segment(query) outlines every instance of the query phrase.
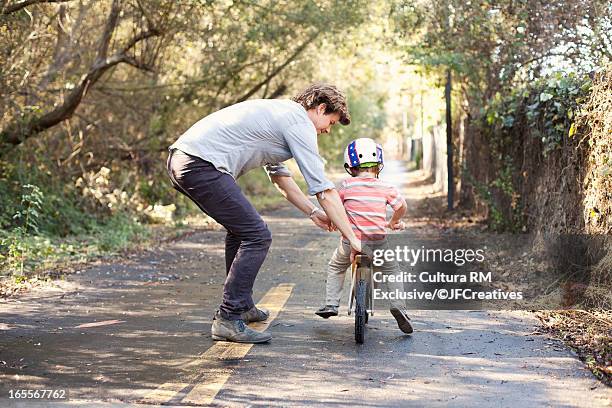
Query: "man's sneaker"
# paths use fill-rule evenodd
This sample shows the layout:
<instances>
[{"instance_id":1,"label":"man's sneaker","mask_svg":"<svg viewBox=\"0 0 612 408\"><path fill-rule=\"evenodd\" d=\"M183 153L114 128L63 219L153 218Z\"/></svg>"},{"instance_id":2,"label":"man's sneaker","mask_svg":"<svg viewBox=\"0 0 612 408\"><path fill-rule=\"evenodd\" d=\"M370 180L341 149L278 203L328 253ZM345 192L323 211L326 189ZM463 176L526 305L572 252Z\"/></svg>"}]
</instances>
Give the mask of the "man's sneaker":
<instances>
[{"instance_id":1,"label":"man's sneaker","mask_svg":"<svg viewBox=\"0 0 612 408\"><path fill-rule=\"evenodd\" d=\"M247 323L258 322L267 320L269 317L269 311L265 309L259 309L254 306L252 308L245 312L241 314L242 319Z\"/></svg>"},{"instance_id":2,"label":"man's sneaker","mask_svg":"<svg viewBox=\"0 0 612 408\"><path fill-rule=\"evenodd\" d=\"M256 331L248 327L243 320L229 320L221 317L218 311L214 315L211 331L213 340L220 341L225 341L241 343L262 343L270 341L272 336L268 333Z\"/></svg>"},{"instance_id":3,"label":"man's sneaker","mask_svg":"<svg viewBox=\"0 0 612 408\"><path fill-rule=\"evenodd\" d=\"M395 308L391 308L390 311L393 316L397 322L398 326L403 333L409 334L413 332L413 329L409 321L411 319L407 315L406 311Z\"/></svg>"},{"instance_id":4,"label":"man's sneaker","mask_svg":"<svg viewBox=\"0 0 612 408\"><path fill-rule=\"evenodd\" d=\"M321 317L326 319L333 316L337 316L338 314L338 306L332 305L327 305L323 306L314 313Z\"/></svg>"}]
</instances>

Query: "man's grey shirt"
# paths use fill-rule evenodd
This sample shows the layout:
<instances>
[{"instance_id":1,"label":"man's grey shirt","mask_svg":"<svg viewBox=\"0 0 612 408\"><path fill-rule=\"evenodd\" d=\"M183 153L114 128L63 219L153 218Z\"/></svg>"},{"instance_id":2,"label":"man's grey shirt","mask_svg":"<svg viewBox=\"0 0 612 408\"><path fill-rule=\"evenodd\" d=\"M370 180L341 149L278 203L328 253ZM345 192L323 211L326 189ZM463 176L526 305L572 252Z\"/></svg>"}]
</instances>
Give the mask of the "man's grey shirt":
<instances>
[{"instance_id":1,"label":"man's grey shirt","mask_svg":"<svg viewBox=\"0 0 612 408\"><path fill-rule=\"evenodd\" d=\"M175 148L212 163L217 170L228 174L236 179L253 168L264 166L269 175L291 176L289 170L281 163L293 157L306 181L310 196L325 190L334 188L334 184L325 177L323 160L318 151L316 128L301 105L290 100L273 100L261 99L242 102L218 111L200 120L184 133L169 149Z\"/></svg>"}]
</instances>

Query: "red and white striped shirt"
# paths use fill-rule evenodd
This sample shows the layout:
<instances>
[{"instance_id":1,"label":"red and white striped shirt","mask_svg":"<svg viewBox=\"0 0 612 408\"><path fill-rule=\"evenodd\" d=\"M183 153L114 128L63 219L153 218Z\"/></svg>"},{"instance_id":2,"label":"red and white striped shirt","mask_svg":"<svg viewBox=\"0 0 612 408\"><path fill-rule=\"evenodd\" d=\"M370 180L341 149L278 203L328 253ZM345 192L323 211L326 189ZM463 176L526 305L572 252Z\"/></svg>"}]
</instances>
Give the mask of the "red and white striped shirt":
<instances>
[{"instance_id":1,"label":"red and white striped shirt","mask_svg":"<svg viewBox=\"0 0 612 408\"><path fill-rule=\"evenodd\" d=\"M393 210L398 210L404 202L404 200L397 188L392 185L373 177L353 177L342 182L338 192L342 201L353 230L357 238L361 240L380 240L385 238L387 221L386 218L386 205L392 206Z\"/></svg>"}]
</instances>

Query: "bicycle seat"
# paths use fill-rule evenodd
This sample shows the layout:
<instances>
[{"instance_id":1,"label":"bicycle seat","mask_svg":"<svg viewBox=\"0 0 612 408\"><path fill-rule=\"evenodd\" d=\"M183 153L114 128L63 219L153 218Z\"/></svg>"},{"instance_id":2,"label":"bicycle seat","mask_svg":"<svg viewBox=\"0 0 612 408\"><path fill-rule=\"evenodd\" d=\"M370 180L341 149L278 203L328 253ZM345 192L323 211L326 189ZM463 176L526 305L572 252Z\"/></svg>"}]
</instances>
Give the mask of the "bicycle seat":
<instances>
[{"instance_id":1,"label":"bicycle seat","mask_svg":"<svg viewBox=\"0 0 612 408\"><path fill-rule=\"evenodd\" d=\"M370 266L372 262L372 260L368 255L364 254L357 254L359 255L355 255L355 259L354 261L357 266Z\"/></svg>"}]
</instances>

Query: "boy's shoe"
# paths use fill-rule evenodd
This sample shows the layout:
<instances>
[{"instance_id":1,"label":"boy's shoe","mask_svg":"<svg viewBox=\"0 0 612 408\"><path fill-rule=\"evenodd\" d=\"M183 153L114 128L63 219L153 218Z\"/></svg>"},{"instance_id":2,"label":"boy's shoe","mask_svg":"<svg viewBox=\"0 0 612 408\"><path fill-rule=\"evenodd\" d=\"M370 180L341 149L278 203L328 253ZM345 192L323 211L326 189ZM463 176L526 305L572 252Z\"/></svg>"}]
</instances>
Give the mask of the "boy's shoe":
<instances>
[{"instance_id":1,"label":"boy's shoe","mask_svg":"<svg viewBox=\"0 0 612 408\"><path fill-rule=\"evenodd\" d=\"M323 306L314 313L321 317L326 319L333 316L337 316L338 314L338 306L332 305L327 305Z\"/></svg>"},{"instance_id":2,"label":"boy's shoe","mask_svg":"<svg viewBox=\"0 0 612 408\"><path fill-rule=\"evenodd\" d=\"M408 334L413 333L413 329L409 321L411 319L407 315L406 311L402 309L402 310L395 308L391 308L390 311L393 316L397 322L398 326L402 332Z\"/></svg>"},{"instance_id":3,"label":"boy's shoe","mask_svg":"<svg viewBox=\"0 0 612 408\"><path fill-rule=\"evenodd\" d=\"M265 309L260 309L254 306L252 308L245 312L241 314L242 319L247 323L258 322L267 320L269 317L269 311Z\"/></svg>"},{"instance_id":4,"label":"boy's shoe","mask_svg":"<svg viewBox=\"0 0 612 408\"><path fill-rule=\"evenodd\" d=\"M243 320L229 320L221 317L218 311L214 315L211 331L213 340L220 341L227 341L241 343L262 343L270 341L272 336L268 333L256 331L248 327Z\"/></svg>"}]
</instances>

